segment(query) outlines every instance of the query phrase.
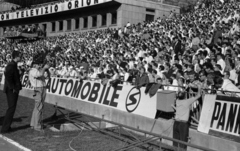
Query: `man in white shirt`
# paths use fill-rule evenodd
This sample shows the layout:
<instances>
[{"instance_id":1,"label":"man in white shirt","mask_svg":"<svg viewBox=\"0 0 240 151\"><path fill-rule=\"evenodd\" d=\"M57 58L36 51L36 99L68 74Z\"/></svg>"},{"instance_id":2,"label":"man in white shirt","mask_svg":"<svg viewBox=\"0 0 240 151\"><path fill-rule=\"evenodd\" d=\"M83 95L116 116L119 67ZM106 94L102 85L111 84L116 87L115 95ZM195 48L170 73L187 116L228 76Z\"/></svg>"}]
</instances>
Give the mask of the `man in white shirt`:
<instances>
[{"instance_id":1,"label":"man in white shirt","mask_svg":"<svg viewBox=\"0 0 240 151\"><path fill-rule=\"evenodd\" d=\"M130 74L126 68L123 68L122 71L123 71L124 81L124 85L130 85L130 82L128 80L130 76Z\"/></svg>"},{"instance_id":2,"label":"man in white shirt","mask_svg":"<svg viewBox=\"0 0 240 151\"><path fill-rule=\"evenodd\" d=\"M173 128L173 138L176 139L186 142L188 141L189 129L189 124L188 122L190 114L190 110L191 106L194 102L200 98L201 94L201 87L202 86L198 85L198 92L196 97L193 97L188 99L184 98L186 97L186 92L184 92L180 91L178 94L178 98L176 102L176 105L175 110L176 108L175 120ZM182 144L179 144L175 142L174 141L173 146L178 147L178 146L182 149L187 149L187 146Z\"/></svg>"},{"instance_id":3,"label":"man in white shirt","mask_svg":"<svg viewBox=\"0 0 240 151\"><path fill-rule=\"evenodd\" d=\"M69 76L69 66L70 62L68 61L66 61L65 64L66 65L62 68L61 73L61 77L64 78L68 78Z\"/></svg>"},{"instance_id":4,"label":"man in white shirt","mask_svg":"<svg viewBox=\"0 0 240 151\"><path fill-rule=\"evenodd\" d=\"M224 2L224 0L218 0L223 4Z\"/></svg>"},{"instance_id":5,"label":"man in white shirt","mask_svg":"<svg viewBox=\"0 0 240 151\"><path fill-rule=\"evenodd\" d=\"M230 79L229 81L230 73L228 72L224 72L224 78L220 77L215 78L214 81L215 85L217 89L222 90L222 94L223 93L227 95L238 97L240 97L240 90L235 84L234 85Z\"/></svg>"},{"instance_id":6,"label":"man in white shirt","mask_svg":"<svg viewBox=\"0 0 240 151\"><path fill-rule=\"evenodd\" d=\"M129 27L131 26L131 23L129 21L126 26Z\"/></svg>"},{"instance_id":7,"label":"man in white shirt","mask_svg":"<svg viewBox=\"0 0 240 151\"><path fill-rule=\"evenodd\" d=\"M237 78L238 77L237 72L235 68L235 64L231 62L230 65L230 75L229 79L235 82Z\"/></svg>"},{"instance_id":8,"label":"man in white shirt","mask_svg":"<svg viewBox=\"0 0 240 151\"><path fill-rule=\"evenodd\" d=\"M217 64L219 64L220 65L222 69L221 73L223 74L224 70L225 70L226 64L224 60L222 58L222 54L217 54Z\"/></svg>"},{"instance_id":9,"label":"man in white shirt","mask_svg":"<svg viewBox=\"0 0 240 151\"><path fill-rule=\"evenodd\" d=\"M77 72L73 67L74 66L70 66L69 69L69 78L77 78L78 77L78 73Z\"/></svg>"},{"instance_id":10,"label":"man in white shirt","mask_svg":"<svg viewBox=\"0 0 240 151\"><path fill-rule=\"evenodd\" d=\"M33 64L33 68L30 70L29 75L29 80L31 84L31 85L34 89L34 94L33 96L35 100L35 106L32 115L30 126L34 129L38 131L42 131L42 126L41 119L43 107L43 105L46 95L46 84L44 76L44 72L49 68L49 65L45 65L42 69L40 65L41 64L39 60L35 60L34 58Z\"/></svg>"},{"instance_id":11,"label":"man in white shirt","mask_svg":"<svg viewBox=\"0 0 240 151\"><path fill-rule=\"evenodd\" d=\"M148 62L146 63L151 63L153 61L153 57L148 53L146 53L146 55L145 60Z\"/></svg>"},{"instance_id":12,"label":"man in white shirt","mask_svg":"<svg viewBox=\"0 0 240 151\"><path fill-rule=\"evenodd\" d=\"M144 52L141 48L141 51L140 49L137 55L138 58L143 58L144 56Z\"/></svg>"}]
</instances>

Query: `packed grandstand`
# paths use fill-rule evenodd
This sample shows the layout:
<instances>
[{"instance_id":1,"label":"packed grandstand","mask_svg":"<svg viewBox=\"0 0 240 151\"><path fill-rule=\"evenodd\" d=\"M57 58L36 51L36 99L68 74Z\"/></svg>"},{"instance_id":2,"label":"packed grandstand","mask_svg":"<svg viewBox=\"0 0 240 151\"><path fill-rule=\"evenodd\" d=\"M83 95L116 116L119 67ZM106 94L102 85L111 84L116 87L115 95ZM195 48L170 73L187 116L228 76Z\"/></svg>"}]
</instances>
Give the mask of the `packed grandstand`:
<instances>
[{"instance_id":1,"label":"packed grandstand","mask_svg":"<svg viewBox=\"0 0 240 151\"><path fill-rule=\"evenodd\" d=\"M121 78L127 83L134 84L138 78L140 69L143 69L148 78L147 82L154 83L159 77L164 85L184 86L189 82L200 83L205 89L214 89L222 88L222 90L239 92L240 82L240 55L239 22L239 2L234 1L224 2L214 0L207 8L204 2L193 12L176 16L172 16L165 19L159 18L152 22L144 22L137 24L128 23L124 28L114 29L108 29L77 33L66 34L34 41L1 39L0 43L1 47L1 71L11 59L11 51L15 50L23 52L23 60L19 65L22 74L26 73L30 69L33 58L37 54L44 52L52 65L50 72L51 76L68 78L93 79L101 79L106 78L114 80ZM192 80L190 75L194 75Z\"/></svg>"},{"instance_id":2,"label":"packed grandstand","mask_svg":"<svg viewBox=\"0 0 240 151\"><path fill-rule=\"evenodd\" d=\"M20 51L22 55L22 61L17 64L21 77L29 73L33 61L40 60L43 64L49 64L51 67L45 73L45 77L71 78L81 80L101 81L102 84L114 87L119 84L137 86L137 88L143 87L147 88L157 86L157 89L176 91L186 90L188 97L195 96L199 84L203 90L202 97L206 94L220 94L229 95L235 98L240 96L240 2L236 0L201 0L196 6L194 11L178 15L170 14L170 16L163 18L160 17L153 21L147 21L136 24L129 22L122 28L111 28L72 33L66 33L57 36L25 39L9 39L5 37L0 39L0 73L3 72L7 64L12 60L11 55L12 51ZM198 126L204 96L192 105L191 125ZM40 33L39 28L33 25L23 29L19 28L7 28L5 32Z\"/></svg>"}]
</instances>

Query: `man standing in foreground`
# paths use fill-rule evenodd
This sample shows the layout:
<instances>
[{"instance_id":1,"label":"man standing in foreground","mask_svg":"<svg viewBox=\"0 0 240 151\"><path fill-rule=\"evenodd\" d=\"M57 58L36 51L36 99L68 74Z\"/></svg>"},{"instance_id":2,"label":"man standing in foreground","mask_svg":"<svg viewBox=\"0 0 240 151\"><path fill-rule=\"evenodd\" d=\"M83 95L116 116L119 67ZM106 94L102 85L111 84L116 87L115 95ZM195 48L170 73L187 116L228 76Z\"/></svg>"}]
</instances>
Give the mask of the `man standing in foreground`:
<instances>
[{"instance_id":1,"label":"man standing in foreground","mask_svg":"<svg viewBox=\"0 0 240 151\"><path fill-rule=\"evenodd\" d=\"M191 106L191 104L198 100L201 96L201 87L200 85L196 85L198 86L198 92L196 96L188 99L186 99L186 92L179 92L178 94L178 98L176 102L176 111L175 120L173 128L173 138L176 139L186 142L188 141L189 129L189 118ZM178 147L178 146L182 149L186 150L187 148L187 146L182 144L179 144L175 142L172 144L176 147ZM193 85L194 84L189 84L189 86Z\"/></svg>"},{"instance_id":2,"label":"man standing in foreground","mask_svg":"<svg viewBox=\"0 0 240 151\"><path fill-rule=\"evenodd\" d=\"M17 63L20 62L21 59L20 52L16 51L13 51L12 56L12 61L6 66L4 74L5 77L4 90L3 90L7 97L8 107L3 123L1 131L1 133L7 133L11 131L11 126L13 119L14 114L16 109L19 92L22 88L22 86L20 80L20 75L17 67Z\"/></svg>"},{"instance_id":3,"label":"man standing in foreground","mask_svg":"<svg viewBox=\"0 0 240 151\"><path fill-rule=\"evenodd\" d=\"M41 67L41 61L38 60L38 59L34 59L36 60L33 60L33 66L29 73L29 80L31 84L31 85L34 89L34 93L33 97L35 100L35 106L33 111L30 125L33 129L38 131L42 131L43 128L41 124L42 121L41 120L42 112L46 95L46 84L45 80L44 73L49 67L50 66L46 65L42 68Z\"/></svg>"}]
</instances>

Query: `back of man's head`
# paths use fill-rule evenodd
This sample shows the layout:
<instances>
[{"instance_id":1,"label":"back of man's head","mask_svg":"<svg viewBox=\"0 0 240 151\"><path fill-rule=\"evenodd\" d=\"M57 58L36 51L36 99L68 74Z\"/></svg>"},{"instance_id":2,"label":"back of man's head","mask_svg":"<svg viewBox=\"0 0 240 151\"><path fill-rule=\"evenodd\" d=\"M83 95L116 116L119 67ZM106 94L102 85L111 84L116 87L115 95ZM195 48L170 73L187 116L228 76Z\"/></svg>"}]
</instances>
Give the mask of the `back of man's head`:
<instances>
[{"instance_id":1,"label":"back of man's head","mask_svg":"<svg viewBox=\"0 0 240 151\"><path fill-rule=\"evenodd\" d=\"M185 91L181 91L177 94L179 95L177 96L179 100L184 100L186 95L186 92Z\"/></svg>"},{"instance_id":2,"label":"back of man's head","mask_svg":"<svg viewBox=\"0 0 240 151\"><path fill-rule=\"evenodd\" d=\"M223 77L217 76L219 77L214 78L214 83L217 88L221 88L222 85L224 81L222 78Z\"/></svg>"},{"instance_id":3,"label":"back of man's head","mask_svg":"<svg viewBox=\"0 0 240 151\"><path fill-rule=\"evenodd\" d=\"M18 51L13 51L12 54L12 59L14 59L18 57L20 57L20 52Z\"/></svg>"}]
</instances>

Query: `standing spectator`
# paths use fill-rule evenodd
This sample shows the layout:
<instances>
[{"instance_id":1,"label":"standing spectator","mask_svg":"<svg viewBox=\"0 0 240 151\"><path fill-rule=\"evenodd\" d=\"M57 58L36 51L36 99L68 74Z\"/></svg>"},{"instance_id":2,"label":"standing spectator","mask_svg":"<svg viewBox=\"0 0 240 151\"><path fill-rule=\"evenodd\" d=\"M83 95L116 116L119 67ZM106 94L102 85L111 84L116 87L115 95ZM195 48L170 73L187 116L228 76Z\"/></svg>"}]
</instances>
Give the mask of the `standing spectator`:
<instances>
[{"instance_id":1,"label":"standing spectator","mask_svg":"<svg viewBox=\"0 0 240 151\"><path fill-rule=\"evenodd\" d=\"M44 75L45 71L49 69L49 65L45 65L42 69L40 65L41 63L38 59L34 59L33 66L29 73L29 80L34 89L34 94L33 96L35 100L35 106L33 110L30 126L35 130L38 131L42 131L43 127L42 124L42 113L45 99L46 95L46 83Z\"/></svg>"},{"instance_id":2,"label":"standing spectator","mask_svg":"<svg viewBox=\"0 0 240 151\"><path fill-rule=\"evenodd\" d=\"M197 97L192 97L188 99L186 99L186 92L180 91L178 94L178 98L176 102L176 108L175 121L173 127L173 138L176 139L186 142L188 142L189 130L189 122L190 108L193 103L201 97L201 87L202 86L198 85L198 92L196 96ZM182 149L187 149L187 146L182 144L178 145L179 144L175 142L172 144L176 147L178 147L178 146Z\"/></svg>"},{"instance_id":3,"label":"standing spectator","mask_svg":"<svg viewBox=\"0 0 240 151\"><path fill-rule=\"evenodd\" d=\"M6 93L8 104L8 108L4 118L2 127L1 132L2 133L7 133L11 131L11 126L13 119L14 114L16 109L19 92L22 88L20 80L20 77L19 72L17 67L17 63L20 62L21 58L20 52L16 51L13 51L12 56L12 61L7 65L4 73L5 79L4 86L4 90L2 90Z\"/></svg>"},{"instance_id":4,"label":"standing spectator","mask_svg":"<svg viewBox=\"0 0 240 151\"><path fill-rule=\"evenodd\" d=\"M176 37L174 37L173 40L173 49L175 53L176 54L180 54L178 53L182 54L181 46L182 48L181 40Z\"/></svg>"}]
</instances>

